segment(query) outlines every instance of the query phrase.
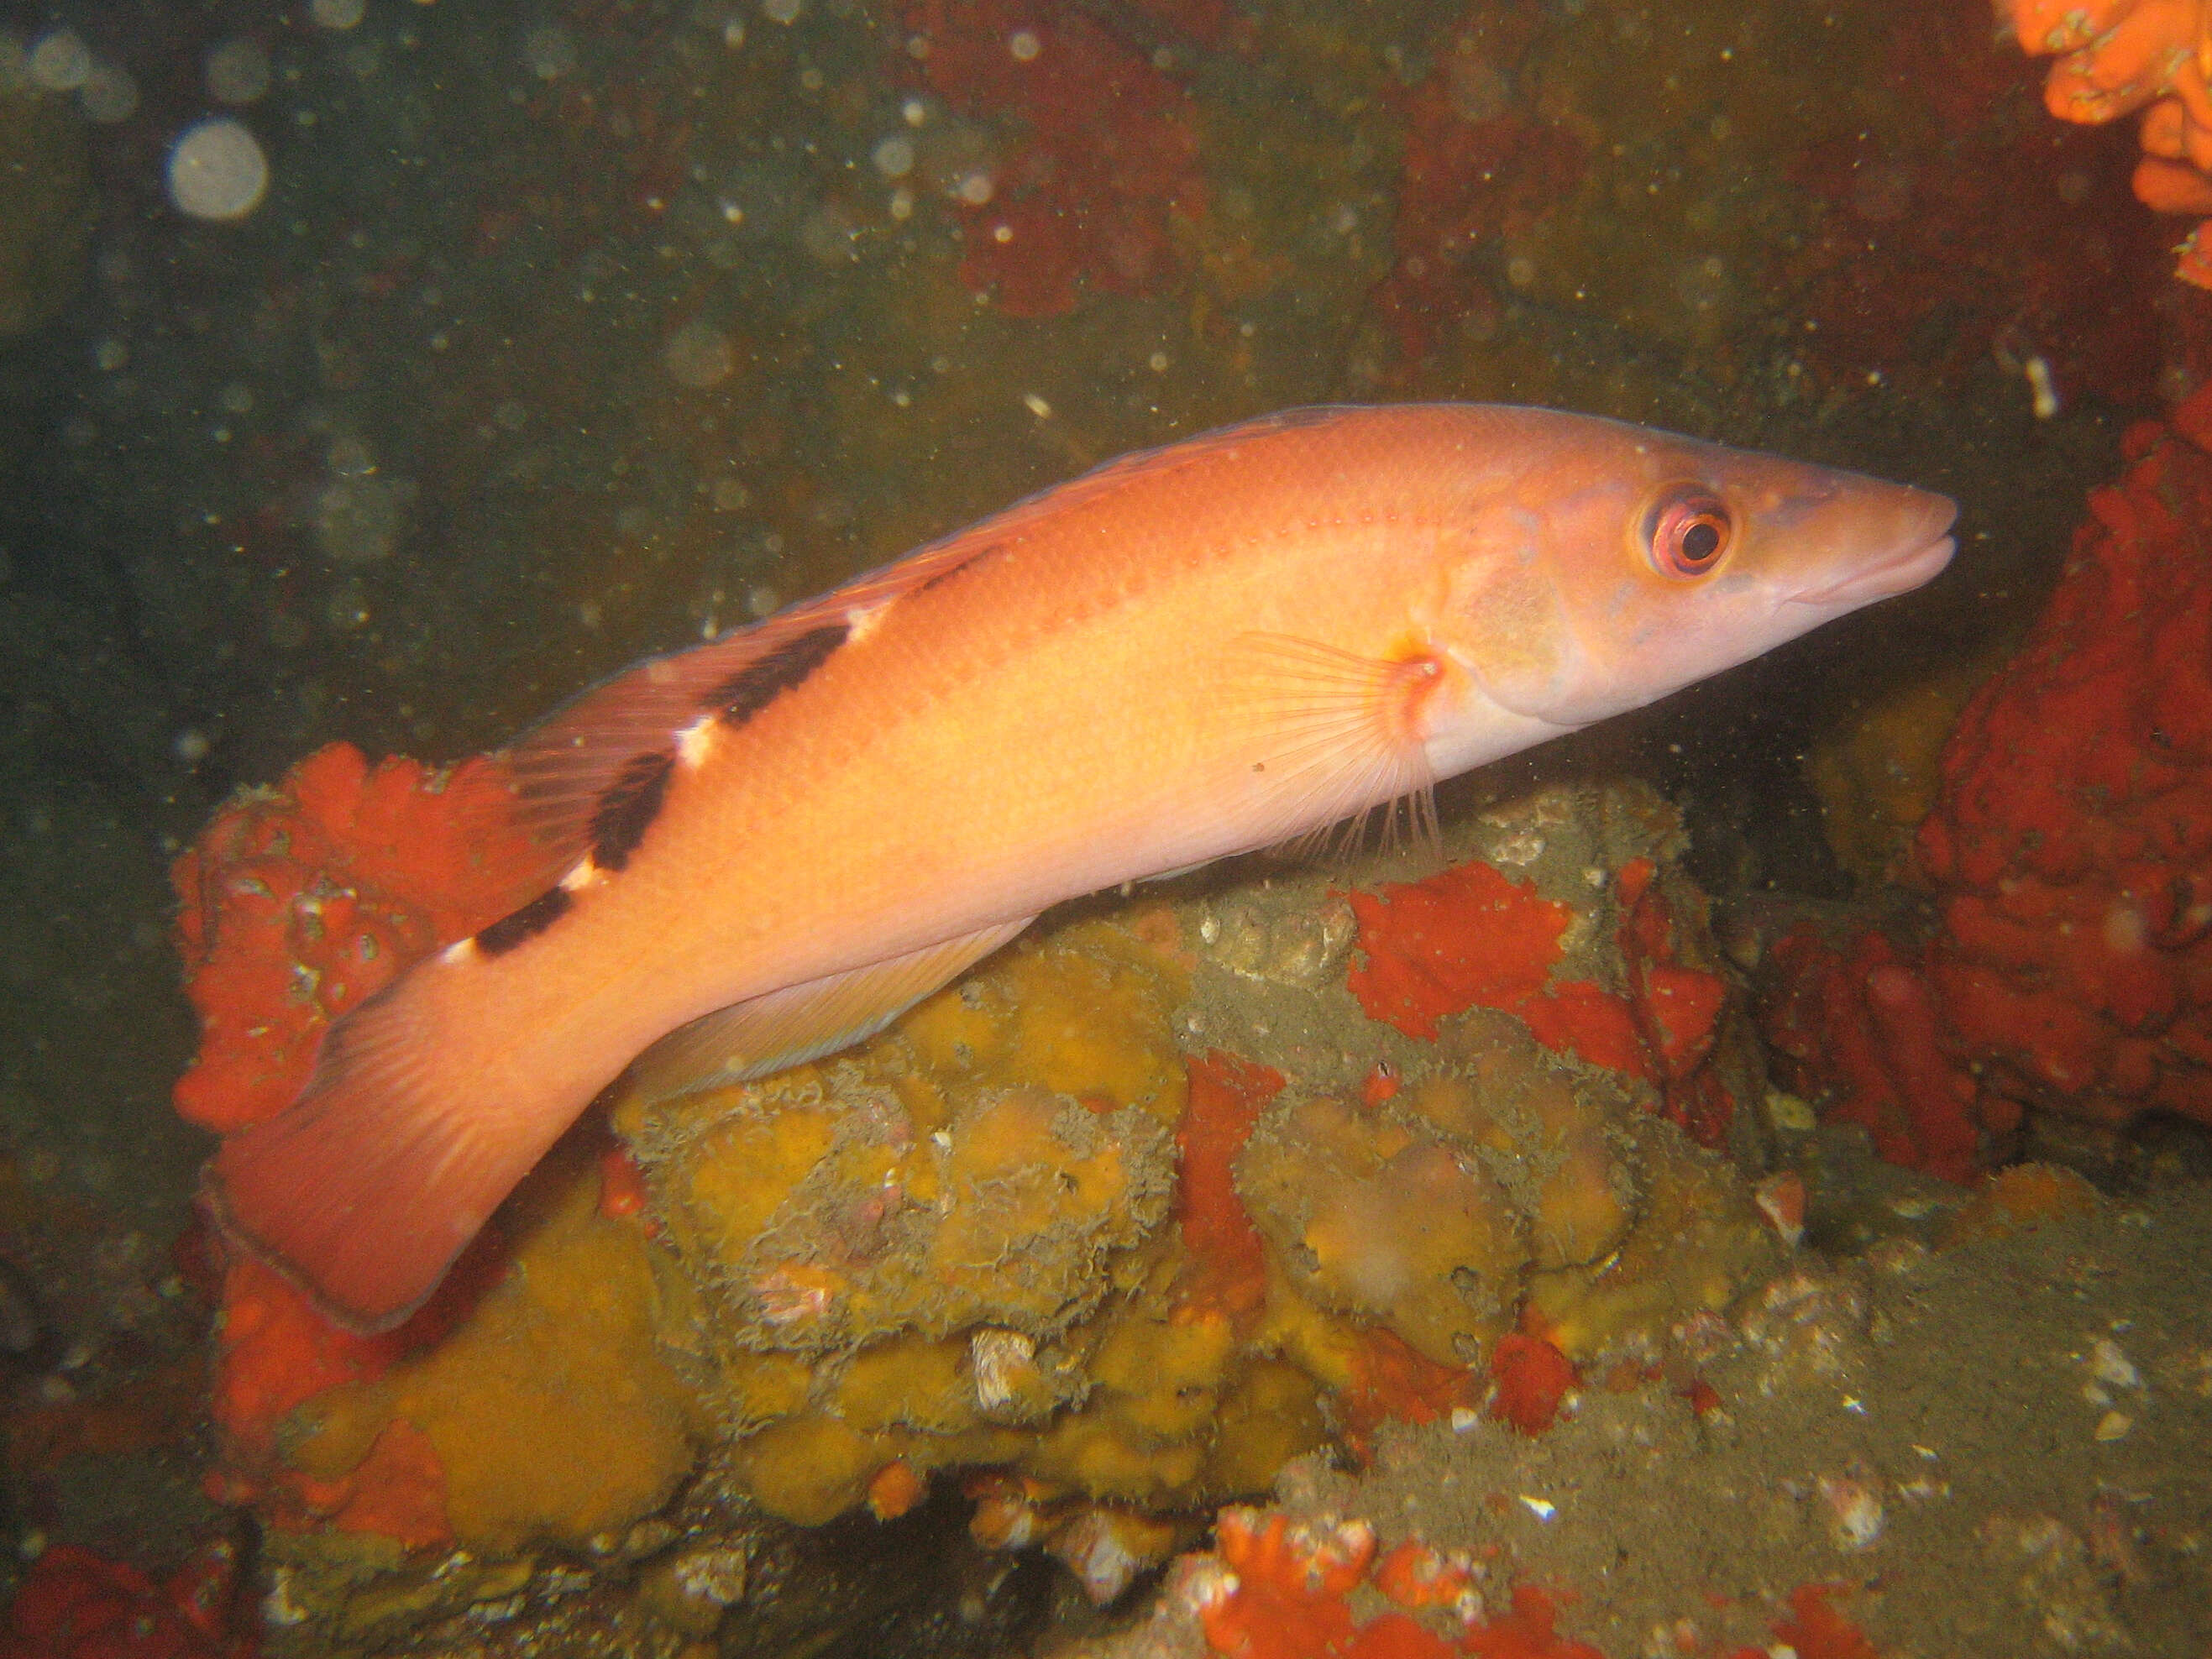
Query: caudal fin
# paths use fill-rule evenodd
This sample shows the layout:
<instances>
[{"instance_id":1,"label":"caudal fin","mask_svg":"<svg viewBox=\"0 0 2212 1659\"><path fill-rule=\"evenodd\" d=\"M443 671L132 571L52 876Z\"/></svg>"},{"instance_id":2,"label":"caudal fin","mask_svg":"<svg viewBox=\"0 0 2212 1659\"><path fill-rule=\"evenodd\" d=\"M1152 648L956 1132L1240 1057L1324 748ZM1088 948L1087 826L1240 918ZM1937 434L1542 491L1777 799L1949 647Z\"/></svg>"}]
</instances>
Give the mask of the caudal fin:
<instances>
[{"instance_id":1,"label":"caudal fin","mask_svg":"<svg viewBox=\"0 0 2212 1659\"><path fill-rule=\"evenodd\" d=\"M383 1330L401 1322L426 1299L495 1209L568 1123L514 1109L518 1103L489 1099L442 1042L411 975L360 1007L331 1031L311 1084L295 1104L276 1117L227 1138L210 1164L204 1191L216 1220L254 1253L310 1292L331 1316L360 1330Z\"/></svg>"}]
</instances>

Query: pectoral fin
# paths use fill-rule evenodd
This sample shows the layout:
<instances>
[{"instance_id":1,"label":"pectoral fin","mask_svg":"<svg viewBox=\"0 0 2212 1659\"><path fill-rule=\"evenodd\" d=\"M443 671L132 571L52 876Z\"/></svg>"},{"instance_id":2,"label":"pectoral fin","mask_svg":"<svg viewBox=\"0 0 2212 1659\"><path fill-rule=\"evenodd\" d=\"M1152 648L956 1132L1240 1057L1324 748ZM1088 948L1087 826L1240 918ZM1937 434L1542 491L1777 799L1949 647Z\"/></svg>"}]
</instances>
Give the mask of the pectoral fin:
<instances>
[{"instance_id":1,"label":"pectoral fin","mask_svg":"<svg viewBox=\"0 0 2212 1659\"><path fill-rule=\"evenodd\" d=\"M1432 783L1422 738L1422 709L1444 671L1435 658L1416 652L1392 659L1364 656L1296 636L1255 632L1235 641L1229 715L1245 726L1255 771L1273 775L1283 804L1282 854L1298 858L1356 846L1374 811L1382 810L1385 832L1395 838L1402 827L1424 845L1436 837Z\"/></svg>"}]
</instances>

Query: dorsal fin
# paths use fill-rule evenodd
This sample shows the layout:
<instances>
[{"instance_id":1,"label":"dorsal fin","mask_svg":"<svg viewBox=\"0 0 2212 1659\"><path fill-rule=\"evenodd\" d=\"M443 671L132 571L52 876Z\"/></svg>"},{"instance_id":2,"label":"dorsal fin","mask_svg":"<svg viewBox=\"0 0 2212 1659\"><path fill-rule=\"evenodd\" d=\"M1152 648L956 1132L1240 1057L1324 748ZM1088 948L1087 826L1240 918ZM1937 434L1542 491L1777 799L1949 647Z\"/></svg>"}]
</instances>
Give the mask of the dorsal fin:
<instances>
[{"instance_id":1,"label":"dorsal fin","mask_svg":"<svg viewBox=\"0 0 2212 1659\"><path fill-rule=\"evenodd\" d=\"M957 568L989 545L953 538L916 556L703 645L648 659L583 693L514 742L502 757L515 782L515 819L539 839L553 870L563 869L592 848L597 821L628 780L645 777L655 757L671 754L677 734L704 715L721 712L718 692L746 687L749 672L763 670L787 650L816 657L825 629L843 628L846 612L891 599Z\"/></svg>"},{"instance_id":2,"label":"dorsal fin","mask_svg":"<svg viewBox=\"0 0 2212 1659\"><path fill-rule=\"evenodd\" d=\"M825 593L700 646L653 657L582 693L515 741L502 757L515 782L514 817L544 847L550 881L593 848L595 820L628 779L639 779L672 750L676 734L705 714L719 712L716 693L732 687L740 695L773 694L796 678L779 672L779 659L799 668L816 666L840 639L848 613L874 607L938 582L962 567L1021 538L1038 518L1076 510L1139 472L1182 468L1237 444L1321 421L1346 411L1330 407L1280 411L1166 447L1119 457Z\"/></svg>"}]
</instances>

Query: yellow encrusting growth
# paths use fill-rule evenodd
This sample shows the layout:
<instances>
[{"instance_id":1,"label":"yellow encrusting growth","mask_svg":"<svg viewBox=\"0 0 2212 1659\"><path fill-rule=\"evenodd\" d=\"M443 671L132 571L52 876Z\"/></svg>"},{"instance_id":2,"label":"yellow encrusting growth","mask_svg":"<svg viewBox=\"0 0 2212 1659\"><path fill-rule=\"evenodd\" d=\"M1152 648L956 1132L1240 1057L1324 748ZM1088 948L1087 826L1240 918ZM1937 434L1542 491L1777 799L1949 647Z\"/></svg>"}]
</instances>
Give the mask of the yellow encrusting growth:
<instances>
[{"instance_id":1,"label":"yellow encrusting growth","mask_svg":"<svg viewBox=\"0 0 2212 1659\"><path fill-rule=\"evenodd\" d=\"M665 1361L653 1336L659 1305L655 1276L638 1225L599 1213L600 1175L586 1148L561 1148L530 1178L507 1213L515 1242L514 1265L446 1340L373 1381L331 1389L296 1411L284 1434L287 1459L307 1474L333 1480L356 1467L388 1424L410 1423L427 1437L444 1473L445 1509L456 1540L473 1549L510 1550L544 1541L574 1546L650 1513L665 1500L693 1462L696 1404Z\"/></svg>"},{"instance_id":2,"label":"yellow encrusting growth","mask_svg":"<svg viewBox=\"0 0 2212 1659\"><path fill-rule=\"evenodd\" d=\"M978 1510L978 1533L1016 1536L1027 1515L1182 1510L1263 1489L1284 1463L1374 1412L1434 1404L1462 1367L1474 1399L1489 1344L1534 1307L1577 1358L1728 1299L1771 1246L1738 1181L1646 1109L1649 1085L1541 1048L1516 1016L1479 1008L1452 1018L1393 1092L1364 1099L1287 1078L1240 1137L1216 1151L1209 1197L1177 1196L1193 1061L1177 1040L1218 1006L1193 973L1223 971L1182 941L1212 941L1197 918L1157 905L1114 921L1078 920L1020 941L852 1052L751 1083L658 1103L649 1073L615 1103L613 1120L643 1167L667 1255L659 1333L714 1421L716 1482L786 1519L812 1525L922 1480L936 1470L987 1468L1019 1504ZM1299 971L1340 1006L1343 1044L1371 1030L1340 980ZM1394 1364L1437 1367L1426 1397L1393 1394Z\"/></svg>"}]
</instances>

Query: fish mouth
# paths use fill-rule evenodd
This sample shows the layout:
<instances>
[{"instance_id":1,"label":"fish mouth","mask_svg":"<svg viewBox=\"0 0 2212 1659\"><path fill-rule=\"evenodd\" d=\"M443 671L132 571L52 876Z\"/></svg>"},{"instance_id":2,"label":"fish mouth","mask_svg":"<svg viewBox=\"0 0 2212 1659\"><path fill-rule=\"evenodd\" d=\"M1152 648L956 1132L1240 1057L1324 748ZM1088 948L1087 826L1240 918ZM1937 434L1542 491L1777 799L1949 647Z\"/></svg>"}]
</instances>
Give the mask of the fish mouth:
<instances>
[{"instance_id":1,"label":"fish mouth","mask_svg":"<svg viewBox=\"0 0 2212 1659\"><path fill-rule=\"evenodd\" d=\"M1855 607L1908 592L1923 586L1946 568L1956 551L1956 540L1948 532L1956 518L1956 505L1940 497L1934 502L1920 536L1905 540L1898 550L1869 564L1854 568L1832 581L1791 596L1794 602L1826 606Z\"/></svg>"}]
</instances>

